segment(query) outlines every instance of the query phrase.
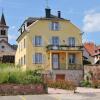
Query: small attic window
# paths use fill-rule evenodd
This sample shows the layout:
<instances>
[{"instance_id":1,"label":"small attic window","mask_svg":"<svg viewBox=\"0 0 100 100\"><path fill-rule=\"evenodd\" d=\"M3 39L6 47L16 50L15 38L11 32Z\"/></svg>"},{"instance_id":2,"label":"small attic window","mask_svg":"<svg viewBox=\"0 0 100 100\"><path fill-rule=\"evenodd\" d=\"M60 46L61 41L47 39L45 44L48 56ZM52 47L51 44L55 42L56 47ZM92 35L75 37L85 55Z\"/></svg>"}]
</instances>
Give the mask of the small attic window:
<instances>
[{"instance_id":1,"label":"small attic window","mask_svg":"<svg viewBox=\"0 0 100 100\"><path fill-rule=\"evenodd\" d=\"M6 35L6 30L1 30L1 35Z\"/></svg>"},{"instance_id":2,"label":"small attic window","mask_svg":"<svg viewBox=\"0 0 100 100\"><path fill-rule=\"evenodd\" d=\"M51 30L56 31L60 30L59 29L59 22L52 22L51 25Z\"/></svg>"},{"instance_id":3,"label":"small attic window","mask_svg":"<svg viewBox=\"0 0 100 100\"><path fill-rule=\"evenodd\" d=\"M27 22L27 27L31 25L33 23L31 22Z\"/></svg>"}]
</instances>

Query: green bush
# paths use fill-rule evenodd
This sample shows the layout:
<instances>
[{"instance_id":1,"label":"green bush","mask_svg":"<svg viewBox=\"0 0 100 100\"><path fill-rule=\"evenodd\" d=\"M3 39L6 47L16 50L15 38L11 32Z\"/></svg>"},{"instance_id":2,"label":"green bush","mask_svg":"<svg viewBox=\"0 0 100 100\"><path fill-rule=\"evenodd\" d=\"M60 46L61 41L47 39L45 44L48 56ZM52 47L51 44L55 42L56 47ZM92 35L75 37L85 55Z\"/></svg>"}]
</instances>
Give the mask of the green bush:
<instances>
[{"instance_id":1,"label":"green bush","mask_svg":"<svg viewBox=\"0 0 100 100\"><path fill-rule=\"evenodd\" d=\"M0 69L0 84L4 84L8 83L9 85L9 83L18 84L42 84L43 82L43 80L41 74L37 71L39 70L29 71L21 71L21 69L19 68L13 68L10 67L6 68Z\"/></svg>"},{"instance_id":2,"label":"green bush","mask_svg":"<svg viewBox=\"0 0 100 100\"><path fill-rule=\"evenodd\" d=\"M87 80L82 80L84 81L81 81L80 85L83 87L91 87L91 83Z\"/></svg>"}]
</instances>

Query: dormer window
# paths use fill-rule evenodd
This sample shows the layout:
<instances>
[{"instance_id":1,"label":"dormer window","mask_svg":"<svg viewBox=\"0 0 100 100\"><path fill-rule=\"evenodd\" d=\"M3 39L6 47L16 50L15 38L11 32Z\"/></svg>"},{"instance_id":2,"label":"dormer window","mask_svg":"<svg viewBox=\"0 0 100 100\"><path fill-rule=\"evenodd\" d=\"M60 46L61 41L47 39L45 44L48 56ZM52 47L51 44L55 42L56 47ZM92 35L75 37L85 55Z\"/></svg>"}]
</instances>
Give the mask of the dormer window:
<instances>
[{"instance_id":1,"label":"dormer window","mask_svg":"<svg viewBox=\"0 0 100 100\"><path fill-rule=\"evenodd\" d=\"M1 35L6 35L6 30L1 30Z\"/></svg>"},{"instance_id":2,"label":"dormer window","mask_svg":"<svg viewBox=\"0 0 100 100\"><path fill-rule=\"evenodd\" d=\"M31 22L27 22L27 27L31 25L33 23Z\"/></svg>"}]
</instances>

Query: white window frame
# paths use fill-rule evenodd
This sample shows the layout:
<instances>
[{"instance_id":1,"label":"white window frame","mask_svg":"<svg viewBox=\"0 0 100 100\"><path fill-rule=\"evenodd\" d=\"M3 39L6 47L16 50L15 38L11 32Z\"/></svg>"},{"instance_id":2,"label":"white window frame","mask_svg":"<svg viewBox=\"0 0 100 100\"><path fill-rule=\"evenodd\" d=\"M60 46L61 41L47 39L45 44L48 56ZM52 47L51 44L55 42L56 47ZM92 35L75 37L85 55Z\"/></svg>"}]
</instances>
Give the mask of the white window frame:
<instances>
[{"instance_id":1,"label":"white window frame","mask_svg":"<svg viewBox=\"0 0 100 100\"><path fill-rule=\"evenodd\" d=\"M51 25L51 30L56 31L60 30L59 29L59 22L52 22Z\"/></svg>"},{"instance_id":2,"label":"white window frame","mask_svg":"<svg viewBox=\"0 0 100 100\"><path fill-rule=\"evenodd\" d=\"M35 53L35 64L42 64L43 62L43 57L42 53Z\"/></svg>"},{"instance_id":3,"label":"white window frame","mask_svg":"<svg viewBox=\"0 0 100 100\"><path fill-rule=\"evenodd\" d=\"M53 36L52 39L52 45L57 46L59 45L59 37L57 36Z\"/></svg>"},{"instance_id":4,"label":"white window frame","mask_svg":"<svg viewBox=\"0 0 100 100\"><path fill-rule=\"evenodd\" d=\"M71 47L75 46L75 41L76 43L75 38L76 37L69 37L68 42L70 47L71 45Z\"/></svg>"},{"instance_id":5,"label":"white window frame","mask_svg":"<svg viewBox=\"0 0 100 100\"><path fill-rule=\"evenodd\" d=\"M75 64L76 62L76 55L74 54L69 54L69 64Z\"/></svg>"},{"instance_id":6,"label":"white window frame","mask_svg":"<svg viewBox=\"0 0 100 100\"><path fill-rule=\"evenodd\" d=\"M42 36L35 36L35 46L42 46Z\"/></svg>"}]
</instances>

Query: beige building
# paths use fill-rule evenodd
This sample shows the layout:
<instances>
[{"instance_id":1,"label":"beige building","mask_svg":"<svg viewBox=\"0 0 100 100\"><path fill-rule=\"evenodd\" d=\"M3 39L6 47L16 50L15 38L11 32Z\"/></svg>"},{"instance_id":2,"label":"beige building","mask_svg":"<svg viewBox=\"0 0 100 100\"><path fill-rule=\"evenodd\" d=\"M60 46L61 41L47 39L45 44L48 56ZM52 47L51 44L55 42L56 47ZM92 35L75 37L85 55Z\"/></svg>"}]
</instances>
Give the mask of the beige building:
<instances>
[{"instance_id":1,"label":"beige building","mask_svg":"<svg viewBox=\"0 0 100 100\"><path fill-rule=\"evenodd\" d=\"M82 68L83 70L82 47L82 35L80 29L75 26L70 20L65 19L61 17L61 13L59 10L57 16L52 15L51 13L51 9L47 8L45 10L45 17L40 18L36 18L30 17L26 20L24 22L20 28L19 31L20 31L20 35L17 40L18 44L18 46L16 54L16 64L17 64L21 65L24 70L39 68L43 68L48 74L52 74L54 79L70 79L70 77L72 77L76 80L78 80L78 81L82 79L83 72Z\"/></svg>"}]
</instances>

